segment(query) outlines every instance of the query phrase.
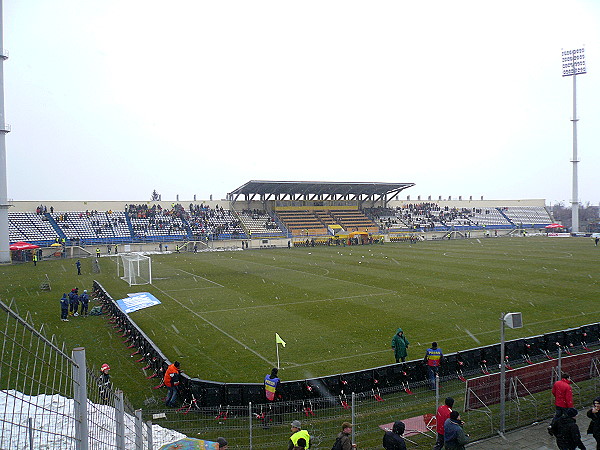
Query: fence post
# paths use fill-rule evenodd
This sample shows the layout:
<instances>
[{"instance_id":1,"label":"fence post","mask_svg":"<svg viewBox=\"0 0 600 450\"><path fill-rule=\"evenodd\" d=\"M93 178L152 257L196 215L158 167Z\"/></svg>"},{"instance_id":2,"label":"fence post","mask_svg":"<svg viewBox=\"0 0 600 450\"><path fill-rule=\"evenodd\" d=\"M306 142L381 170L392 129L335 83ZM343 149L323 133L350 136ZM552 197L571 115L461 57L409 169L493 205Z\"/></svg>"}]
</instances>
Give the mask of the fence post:
<instances>
[{"instance_id":1,"label":"fence post","mask_svg":"<svg viewBox=\"0 0 600 450\"><path fill-rule=\"evenodd\" d=\"M439 373L436 373L435 376L435 407L437 412L437 408L439 405L439 394L440 380Z\"/></svg>"},{"instance_id":2,"label":"fence post","mask_svg":"<svg viewBox=\"0 0 600 450\"><path fill-rule=\"evenodd\" d=\"M562 377L562 350L560 346L559 345L558 352L558 363L557 369L558 371L557 378L559 381Z\"/></svg>"},{"instance_id":3,"label":"fence post","mask_svg":"<svg viewBox=\"0 0 600 450\"><path fill-rule=\"evenodd\" d=\"M252 426L252 402L249 402L249 449L252 450Z\"/></svg>"},{"instance_id":4,"label":"fence post","mask_svg":"<svg viewBox=\"0 0 600 450\"><path fill-rule=\"evenodd\" d=\"M353 426L351 436L351 440L354 445L355 441L355 392L352 392L351 397L351 422Z\"/></svg>"},{"instance_id":5,"label":"fence post","mask_svg":"<svg viewBox=\"0 0 600 450\"><path fill-rule=\"evenodd\" d=\"M120 389L115 392L115 443L117 450L125 450L124 422L124 404L123 393Z\"/></svg>"},{"instance_id":6,"label":"fence post","mask_svg":"<svg viewBox=\"0 0 600 450\"><path fill-rule=\"evenodd\" d=\"M73 382L74 402L75 424L75 437L77 450L88 450L88 443L89 437L87 417L87 385L86 372L85 349L81 347L73 349L72 354L75 364L73 367Z\"/></svg>"},{"instance_id":7,"label":"fence post","mask_svg":"<svg viewBox=\"0 0 600 450\"><path fill-rule=\"evenodd\" d=\"M135 412L135 436L136 450L143 450L143 429L142 410L138 408Z\"/></svg>"},{"instance_id":8,"label":"fence post","mask_svg":"<svg viewBox=\"0 0 600 450\"><path fill-rule=\"evenodd\" d=\"M28 428L29 444L30 450L32 450L34 449L33 442L33 422L31 417L29 417L28 420Z\"/></svg>"},{"instance_id":9,"label":"fence post","mask_svg":"<svg viewBox=\"0 0 600 450\"><path fill-rule=\"evenodd\" d=\"M146 422L147 428L147 450L153 450L153 437L152 424L152 420L151 422L150 420Z\"/></svg>"}]
</instances>

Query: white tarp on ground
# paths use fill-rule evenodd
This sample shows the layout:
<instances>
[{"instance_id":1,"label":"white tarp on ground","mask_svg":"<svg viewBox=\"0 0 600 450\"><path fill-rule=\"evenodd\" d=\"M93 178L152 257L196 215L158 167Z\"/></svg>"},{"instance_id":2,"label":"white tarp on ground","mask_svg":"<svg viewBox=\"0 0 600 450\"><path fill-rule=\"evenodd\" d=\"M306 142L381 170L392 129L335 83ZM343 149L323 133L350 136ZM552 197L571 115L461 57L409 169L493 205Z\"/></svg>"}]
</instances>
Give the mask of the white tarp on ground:
<instances>
[{"instance_id":1,"label":"white tarp on ground","mask_svg":"<svg viewBox=\"0 0 600 450\"><path fill-rule=\"evenodd\" d=\"M141 292L139 293L129 293L127 298L121 299L116 301L120 308L127 314L145 308L156 305L161 303L156 297L151 294L147 292Z\"/></svg>"},{"instance_id":2,"label":"white tarp on ground","mask_svg":"<svg viewBox=\"0 0 600 450\"><path fill-rule=\"evenodd\" d=\"M28 396L14 390L2 390L0 394L0 449L29 449L29 419L32 418L33 448L48 450L66 450L75 449L75 423L73 419L74 401L59 395L48 395ZM106 419L114 416L114 408L104 405L88 403L88 421L89 433L96 443L114 443L116 421ZM180 433L154 424L152 428L153 448L158 449L163 445L187 437ZM130 443L135 441L134 429L135 417L125 413L125 441Z\"/></svg>"}]
</instances>

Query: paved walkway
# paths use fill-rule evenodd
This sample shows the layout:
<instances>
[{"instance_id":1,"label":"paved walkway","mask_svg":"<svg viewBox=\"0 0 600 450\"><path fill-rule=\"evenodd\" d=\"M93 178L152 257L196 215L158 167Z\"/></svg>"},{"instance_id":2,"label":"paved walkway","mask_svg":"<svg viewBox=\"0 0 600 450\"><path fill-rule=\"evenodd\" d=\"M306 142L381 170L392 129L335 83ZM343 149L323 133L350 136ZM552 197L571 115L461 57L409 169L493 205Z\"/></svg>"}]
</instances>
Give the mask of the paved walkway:
<instances>
[{"instance_id":1,"label":"paved walkway","mask_svg":"<svg viewBox=\"0 0 600 450\"><path fill-rule=\"evenodd\" d=\"M548 434L547 429L549 421L538 423L506 433L504 439L498 436L469 444L466 448L478 450L507 449L522 450L557 450L556 440ZM588 450L596 450L596 443L592 435L584 434L590 421L584 414L583 417L577 417L579 426L582 436L582 441Z\"/></svg>"}]
</instances>

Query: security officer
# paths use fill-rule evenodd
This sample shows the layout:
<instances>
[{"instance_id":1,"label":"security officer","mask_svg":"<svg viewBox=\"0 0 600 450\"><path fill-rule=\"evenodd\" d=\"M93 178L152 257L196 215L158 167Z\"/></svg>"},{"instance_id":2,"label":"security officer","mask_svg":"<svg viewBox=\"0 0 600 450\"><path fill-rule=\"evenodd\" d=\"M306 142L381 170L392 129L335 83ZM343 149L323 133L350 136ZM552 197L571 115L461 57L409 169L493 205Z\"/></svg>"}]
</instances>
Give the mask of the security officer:
<instances>
[{"instance_id":1,"label":"security officer","mask_svg":"<svg viewBox=\"0 0 600 450\"><path fill-rule=\"evenodd\" d=\"M435 390L436 384L436 379L443 356L442 350L438 347L437 342L432 342L431 348L427 349L424 359L425 364L426 363L428 371L428 376L430 383L431 390Z\"/></svg>"}]
</instances>

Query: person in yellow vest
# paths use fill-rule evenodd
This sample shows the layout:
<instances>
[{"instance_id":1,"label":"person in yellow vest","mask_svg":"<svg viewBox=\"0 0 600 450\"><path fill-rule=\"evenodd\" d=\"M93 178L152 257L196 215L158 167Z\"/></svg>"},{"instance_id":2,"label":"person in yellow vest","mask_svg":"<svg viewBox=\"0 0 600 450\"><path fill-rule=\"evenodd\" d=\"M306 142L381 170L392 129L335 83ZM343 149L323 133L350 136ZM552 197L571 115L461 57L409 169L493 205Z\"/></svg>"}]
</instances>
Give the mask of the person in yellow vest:
<instances>
[{"instance_id":1,"label":"person in yellow vest","mask_svg":"<svg viewBox=\"0 0 600 450\"><path fill-rule=\"evenodd\" d=\"M309 433L305 430L301 430L301 423L298 419L291 422L291 428L292 434L290 438L288 446L288 450L292 450L293 448L298 446L298 439L303 438L306 442L305 450L308 450L310 445L310 437Z\"/></svg>"},{"instance_id":2,"label":"person in yellow vest","mask_svg":"<svg viewBox=\"0 0 600 450\"><path fill-rule=\"evenodd\" d=\"M38 265L37 264L38 258L36 250L35 252L34 250L32 258L33 260L34 266Z\"/></svg>"}]
</instances>

